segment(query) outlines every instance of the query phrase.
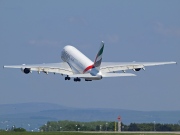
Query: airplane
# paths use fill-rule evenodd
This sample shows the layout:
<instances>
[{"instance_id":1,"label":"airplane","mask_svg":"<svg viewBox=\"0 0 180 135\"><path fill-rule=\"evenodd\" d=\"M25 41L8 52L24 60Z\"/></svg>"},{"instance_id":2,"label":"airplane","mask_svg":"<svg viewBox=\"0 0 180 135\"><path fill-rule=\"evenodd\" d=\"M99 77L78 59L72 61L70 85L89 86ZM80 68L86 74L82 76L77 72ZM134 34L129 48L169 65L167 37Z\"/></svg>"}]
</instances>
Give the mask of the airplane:
<instances>
[{"instance_id":1,"label":"airplane","mask_svg":"<svg viewBox=\"0 0 180 135\"><path fill-rule=\"evenodd\" d=\"M104 43L102 40L100 47L100 48L95 58L94 62L92 61L88 58L76 48L70 45L65 46L62 51L61 54L61 58L63 62L58 63L54 63L26 65L27 64L8 66L4 66L4 68L20 68L23 73L28 74L33 72L31 71L37 71L38 73L43 72L47 74L50 72L55 73L53 74L57 73L62 75L66 75L65 80L69 80L73 77L75 82L80 82L82 78L86 80L84 81L101 80L102 78L111 77L116 77L133 76L137 76L134 74L130 73L126 73L126 70L140 71L141 69L145 70L145 67L149 66L153 66L169 64L177 64L177 63L173 61L169 62L102 62L102 56L104 48ZM122 73L118 72L122 70Z\"/></svg>"}]
</instances>

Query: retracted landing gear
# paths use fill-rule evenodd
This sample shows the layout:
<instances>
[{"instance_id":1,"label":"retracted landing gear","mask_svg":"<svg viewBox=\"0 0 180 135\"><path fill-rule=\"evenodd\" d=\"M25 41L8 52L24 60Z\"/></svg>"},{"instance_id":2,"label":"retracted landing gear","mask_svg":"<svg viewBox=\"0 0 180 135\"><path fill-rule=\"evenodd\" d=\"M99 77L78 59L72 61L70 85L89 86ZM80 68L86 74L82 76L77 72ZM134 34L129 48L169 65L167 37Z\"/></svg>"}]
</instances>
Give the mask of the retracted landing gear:
<instances>
[{"instance_id":1,"label":"retracted landing gear","mask_svg":"<svg viewBox=\"0 0 180 135\"><path fill-rule=\"evenodd\" d=\"M82 80L79 78L74 78L75 83L76 82L80 82Z\"/></svg>"},{"instance_id":2,"label":"retracted landing gear","mask_svg":"<svg viewBox=\"0 0 180 135\"><path fill-rule=\"evenodd\" d=\"M64 80L70 80L70 77L68 76L64 78L66 79Z\"/></svg>"}]
</instances>

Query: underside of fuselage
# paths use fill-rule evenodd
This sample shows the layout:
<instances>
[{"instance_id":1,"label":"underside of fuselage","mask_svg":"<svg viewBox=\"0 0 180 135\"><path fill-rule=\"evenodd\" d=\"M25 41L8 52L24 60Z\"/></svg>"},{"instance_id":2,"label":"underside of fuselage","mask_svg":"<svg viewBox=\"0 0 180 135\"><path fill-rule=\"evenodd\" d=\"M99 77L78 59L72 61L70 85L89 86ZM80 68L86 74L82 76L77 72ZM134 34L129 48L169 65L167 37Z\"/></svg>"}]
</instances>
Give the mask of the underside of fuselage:
<instances>
[{"instance_id":1,"label":"underside of fuselage","mask_svg":"<svg viewBox=\"0 0 180 135\"><path fill-rule=\"evenodd\" d=\"M82 78L83 79L86 81L99 80L103 79L102 78L102 77L95 76L97 77L89 78L83 78L79 77L81 78L78 77L74 78L75 83L76 82L80 82ZM66 75L65 80L71 80L71 77L67 76Z\"/></svg>"}]
</instances>

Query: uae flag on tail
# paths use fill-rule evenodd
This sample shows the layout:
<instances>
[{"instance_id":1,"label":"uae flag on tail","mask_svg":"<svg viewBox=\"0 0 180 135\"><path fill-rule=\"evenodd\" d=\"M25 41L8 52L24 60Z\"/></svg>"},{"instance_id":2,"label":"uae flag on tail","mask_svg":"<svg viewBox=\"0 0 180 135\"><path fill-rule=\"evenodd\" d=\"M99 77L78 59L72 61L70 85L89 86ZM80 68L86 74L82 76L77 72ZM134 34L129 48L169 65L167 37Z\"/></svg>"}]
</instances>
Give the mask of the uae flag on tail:
<instances>
[{"instance_id":1,"label":"uae flag on tail","mask_svg":"<svg viewBox=\"0 0 180 135\"><path fill-rule=\"evenodd\" d=\"M100 49L97 54L96 59L95 57L94 67L99 70L100 68L101 63L102 59L102 56L104 48L104 43L102 40L101 44Z\"/></svg>"}]
</instances>

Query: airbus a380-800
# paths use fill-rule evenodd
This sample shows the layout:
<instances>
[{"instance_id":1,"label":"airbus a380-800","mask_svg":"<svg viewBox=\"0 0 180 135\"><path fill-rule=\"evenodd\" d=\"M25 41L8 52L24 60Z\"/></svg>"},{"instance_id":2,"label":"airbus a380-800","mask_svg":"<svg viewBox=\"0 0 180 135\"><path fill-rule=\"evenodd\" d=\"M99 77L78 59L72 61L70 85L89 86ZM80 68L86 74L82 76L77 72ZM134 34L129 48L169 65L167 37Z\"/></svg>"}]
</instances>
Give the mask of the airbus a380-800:
<instances>
[{"instance_id":1,"label":"airbus a380-800","mask_svg":"<svg viewBox=\"0 0 180 135\"><path fill-rule=\"evenodd\" d=\"M94 61L95 62L92 61L88 58L76 48L70 45L65 46L62 51L61 56L61 60L62 58L63 62L57 63L42 64L24 65L26 64L20 65L8 66L4 66L4 68L19 68L21 69L23 73L27 74L32 72L33 71L37 71L38 73L43 72L47 74L50 72L59 74L66 75L65 80L69 80L73 77L75 82L81 81L81 79L85 79L85 81L99 80L106 77L114 77L133 76L137 76L134 74L130 73L126 73L126 70L129 70L140 71L142 68L144 71L146 66L152 66L170 64L174 64L177 62L125 62L102 62L102 56L104 48L104 42L102 41L98 52ZM122 73L118 72L122 70Z\"/></svg>"}]
</instances>

